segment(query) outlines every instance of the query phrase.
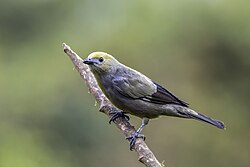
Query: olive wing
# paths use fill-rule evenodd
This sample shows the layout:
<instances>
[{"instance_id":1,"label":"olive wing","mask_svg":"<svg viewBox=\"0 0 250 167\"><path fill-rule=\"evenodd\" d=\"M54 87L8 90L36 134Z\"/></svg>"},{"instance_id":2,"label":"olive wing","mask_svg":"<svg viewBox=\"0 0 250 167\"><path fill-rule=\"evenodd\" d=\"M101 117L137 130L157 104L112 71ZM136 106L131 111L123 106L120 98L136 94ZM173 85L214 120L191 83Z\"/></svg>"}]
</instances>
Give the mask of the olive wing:
<instances>
[{"instance_id":1,"label":"olive wing","mask_svg":"<svg viewBox=\"0 0 250 167\"><path fill-rule=\"evenodd\" d=\"M188 107L187 103L179 99L175 96L169 91L158 84L150 80L150 79L138 76L139 77L128 78L130 77L119 77L112 80L113 86L119 93L128 98L130 98L142 100L151 103L160 104L164 105L165 104L174 104L183 106Z\"/></svg>"}]
</instances>

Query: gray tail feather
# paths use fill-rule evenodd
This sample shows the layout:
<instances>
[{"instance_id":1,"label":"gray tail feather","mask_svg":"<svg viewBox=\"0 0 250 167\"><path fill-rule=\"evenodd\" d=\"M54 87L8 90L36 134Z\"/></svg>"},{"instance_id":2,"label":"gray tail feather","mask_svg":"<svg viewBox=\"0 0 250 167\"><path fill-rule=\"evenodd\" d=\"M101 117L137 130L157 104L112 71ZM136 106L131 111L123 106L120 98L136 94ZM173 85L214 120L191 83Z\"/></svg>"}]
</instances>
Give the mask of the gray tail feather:
<instances>
[{"instance_id":1,"label":"gray tail feather","mask_svg":"<svg viewBox=\"0 0 250 167\"><path fill-rule=\"evenodd\" d=\"M222 121L216 120L213 119L208 117L208 116L202 114L194 111L189 108L185 108L184 107L180 108L176 108L178 112L179 116L185 117L188 118L193 118L193 119L208 123L217 127L221 129L225 129L224 123Z\"/></svg>"},{"instance_id":2,"label":"gray tail feather","mask_svg":"<svg viewBox=\"0 0 250 167\"><path fill-rule=\"evenodd\" d=\"M207 116L197 112L198 115L189 115L191 118L204 122L208 123L217 127L221 129L224 129L225 127L223 122L218 120L215 120L211 118L207 117Z\"/></svg>"}]
</instances>

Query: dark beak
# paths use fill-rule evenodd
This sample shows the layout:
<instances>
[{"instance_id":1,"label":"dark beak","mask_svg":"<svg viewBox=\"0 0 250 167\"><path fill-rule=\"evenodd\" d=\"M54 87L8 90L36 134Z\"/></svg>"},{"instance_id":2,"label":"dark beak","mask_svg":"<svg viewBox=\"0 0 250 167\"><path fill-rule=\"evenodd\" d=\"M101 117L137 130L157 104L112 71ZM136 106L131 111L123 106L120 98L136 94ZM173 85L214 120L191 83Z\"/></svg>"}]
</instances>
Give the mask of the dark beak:
<instances>
[{"instance_id":1,"label":"dark beak","mask_svg":"<svg viewBox=\"0 0 250 167\"><path fill-rule=\"evenodd\" d=\"M83 60L83 63L88 65L92 65L96 62L91 59L87 58Z\"/></svg>"}]
</instances>

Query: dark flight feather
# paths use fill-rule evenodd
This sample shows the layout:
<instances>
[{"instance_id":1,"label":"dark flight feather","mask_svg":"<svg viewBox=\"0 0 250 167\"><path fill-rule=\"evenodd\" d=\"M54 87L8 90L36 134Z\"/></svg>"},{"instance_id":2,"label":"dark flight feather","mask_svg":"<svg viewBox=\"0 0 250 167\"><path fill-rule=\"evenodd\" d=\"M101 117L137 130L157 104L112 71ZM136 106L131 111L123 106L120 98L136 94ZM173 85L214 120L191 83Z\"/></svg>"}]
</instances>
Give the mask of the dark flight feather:
<instances>
[{"instance_id":1,"label":"dark flight feather","mask_svg":"<svg viewBox=\"0 0 250 167\"><path fill-rule=\"evenodd\" d=\"M150 96L146 96L141 98L141 100L142 100L158 104L173 104L180 105L186 107L188 107L188 103L185 102L179 99L166 89L164 88L160 85L154 82L154 83L157 87L157 92L153 94Z\"/></svg>"}]
</instances>

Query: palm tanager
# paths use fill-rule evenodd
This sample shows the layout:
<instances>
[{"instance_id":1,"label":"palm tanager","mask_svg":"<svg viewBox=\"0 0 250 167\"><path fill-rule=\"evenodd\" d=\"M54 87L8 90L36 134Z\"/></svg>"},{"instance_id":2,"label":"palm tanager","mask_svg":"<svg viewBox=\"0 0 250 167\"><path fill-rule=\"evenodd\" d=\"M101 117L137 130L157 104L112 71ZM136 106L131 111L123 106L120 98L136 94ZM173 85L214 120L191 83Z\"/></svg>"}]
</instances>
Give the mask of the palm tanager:
<instances>
[{"instance_id":1,"label":"palm tanager","mask_svg":"<svg viewBox=\"0 0 250 167\"><path fill-rule=\"evenodd\" d=\"M188 104L178 98L169 91L160 85L150 79L141 73L121 63L112 56L106 53L102 52L93 52L82 62L89 66L91 71L94 75L101 89L108 99L118 108L123 111L115 113L111 119L112 122L117 118L123 116L129 117L123 114L126 113L131 114L142 118L142 123L136 133L126 138L130 140L130 149L132 150L134 143L135 145L136 138L141 138L145 139L144 135L140 134L145 125L147 125L150 119L159 117L161 115L172 116L184 118L190 118L211 124L221 129L224 129L224 123L220 121L210 118L203 114L196 112L188 107Z\"/></svg>"}]
</instances>

